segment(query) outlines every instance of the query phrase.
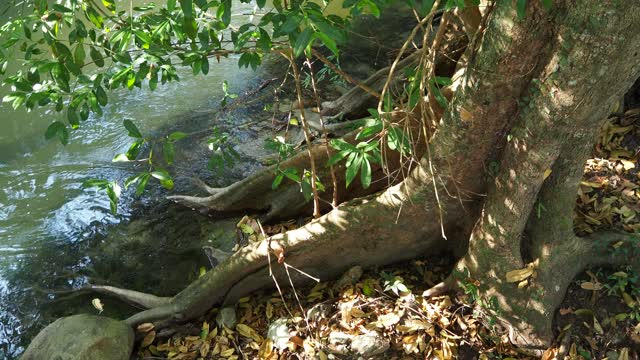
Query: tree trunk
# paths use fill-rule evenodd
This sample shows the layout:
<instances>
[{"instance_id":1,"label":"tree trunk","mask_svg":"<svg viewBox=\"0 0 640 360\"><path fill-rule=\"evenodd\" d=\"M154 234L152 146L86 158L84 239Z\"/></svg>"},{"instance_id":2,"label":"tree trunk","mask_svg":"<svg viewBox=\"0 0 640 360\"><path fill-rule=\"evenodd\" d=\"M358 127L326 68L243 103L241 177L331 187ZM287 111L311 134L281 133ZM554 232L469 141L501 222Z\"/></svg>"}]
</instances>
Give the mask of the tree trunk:
<instances>
[{"instance_id":1,"label":"tree trunk","mask_svg":"<svg viewBox=\"0 0 640 360\"><path fill-rule=\"evenodd\" d=\"M616 8L611 4L587 2L567 3L564 9L557 3L552 15L541 14L534 9L526 15L552 17L546 26L554 30L551 57L546 61L541 58L542 69L530 72L537 79L529 93L530 103L521 105L517 122L511 132L510 140L502 156L500 171L489 191L481 216L472 233L468 253L457 265L458 271L468 270L469 277L480 282L485 305L492 296L499 302L500 313L516 330L512 340L522 347L543 348L552 340L552 318L573 278L586 267L595 264L629 262L629 256L611 256L601 253L608 247L596 248L592 238L599 239L599 234L582 240L574 235L572 219L578 185L595 140L596 133L615 104L640 74L640 34L633 29L640 25L640 7L637 3ZM507 272L523 268L526 262L537 263L537 278L529 280L527 287L519 289L518 284L505 281ZM603 241L622 240L631 236L608 234ZM546 209L539 214L533 209L536 204ZM450 279L460 285L469 279ZM595 24L590 20L597 15L601 20ZM529 218L529 233L523 233Z\"/></svg>"},{"instance_id":2,"label":"tree trunk","mask_svg":"<svg viewBox=\"0 0 640 360\"><path fill-rule=\"evenodd\" d=\"M469 248L456 268L468 270L468 277L481 283L483 297L497 297L502 318L515 328L513 341L537 347L550 342L552 314L564 295L566 287L580 269L593 264L630 262L630 257L612 253L599 253L591 238L580 239L573 235L571 221L578 181L596 131L613 104L639 75L640 29L640 4L627 2L566 1L555 1L552 10L544 10L535 2L528 2L526 18L519 21L511 1L497 2L492 12L477 48L467 49L468 68L444 118L430 141L428 153L403 181L379 194L346 203L303 227L243 248L171 299L127 319L130 324L152 321L162 324L196 318L216 304L233 301L255 290L272 284L269 274L272 269L276 279L285 280L285 269L270 253L284 251L285 263L322 279L337 276L353 265L367 267L397 262L444 249ZM506 273L520 268L537 259L537 276L524 290L505 280ZM446 286L463 285L467 279L451 276ZM548 209L538 218L534 209L537 200ZM294 283L309 281L307 277L291 270ZM601 240L609 243L620 239L619 235L605 234ZM552 170L551 176L545 179L548 168ZM486 182L493 176L489 190Z\"/></svg>"}]
</instances>

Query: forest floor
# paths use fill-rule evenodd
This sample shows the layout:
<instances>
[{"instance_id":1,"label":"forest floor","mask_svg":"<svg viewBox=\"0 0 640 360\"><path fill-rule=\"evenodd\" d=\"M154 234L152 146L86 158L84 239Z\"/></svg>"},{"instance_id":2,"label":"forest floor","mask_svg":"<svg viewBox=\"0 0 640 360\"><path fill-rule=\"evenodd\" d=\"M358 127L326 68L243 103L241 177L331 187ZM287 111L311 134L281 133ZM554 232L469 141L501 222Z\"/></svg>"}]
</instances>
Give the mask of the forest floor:
<instances>
[{"instance_id":1,"label":"forest floor","mask_svg":"<svg viewBox=\"0 0 640 360\"><path fill-rule=\"evenodd\" d=\"M464 292L426 299L421 296L422 292L444 279L450 273L454 258L440 256L362 272L359 268L352 269L336 282L319 282L314 287L292 289L288 283L278 285L282 291L256 293L240 300L233 311L215 308L196 322L179 327L156 332L151 323L138 326L137 356L141 359L337 359L360 358L399 359L528 359L509 344L508 330L498 325L485 309L491 305L479 301L477 283L472 279L463 279ZM624 268L611 269L591 269L575 280L556 316L555 325L558 335L554 344L545 353L542 359L606 359L615 360L638 359L640 352L640 276ZM574 222L577 234L585 234L609 227L637 233L640 226L640 108L613 115L603 128L594 149L594 158L586 162L584 179L579 187ZM240 229L249 241L261 239L256 221L246 219ZM264 227L267 235L292 229L296 225L292 222ZM536 211L545 211L542 203Z\"/></svg>"}]
</instances>

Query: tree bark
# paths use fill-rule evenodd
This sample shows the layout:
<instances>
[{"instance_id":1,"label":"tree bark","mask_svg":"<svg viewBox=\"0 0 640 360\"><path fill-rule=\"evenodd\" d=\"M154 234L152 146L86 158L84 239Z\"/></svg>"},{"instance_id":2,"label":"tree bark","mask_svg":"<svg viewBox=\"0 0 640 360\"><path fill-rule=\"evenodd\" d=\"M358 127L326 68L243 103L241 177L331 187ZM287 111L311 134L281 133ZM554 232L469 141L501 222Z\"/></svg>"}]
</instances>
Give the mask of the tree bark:
<instances>
[{"instance_id":1,"label":"tree bark","mask_svg":"<svg viewBox=\"0 0 640 360\"><path fill-rule=\"evenodd\" d=\"M595 140L596 133L614 105L640 74L640 34L632 29L640 26L640 7L638 3L616 7L610 4L580 1L554 4L554 13L545 14L530 6L527 16L550 18L544 26L554 30L551 56L539 62L544 65L540 71L533 69L530 74L537 79L529 95L531 104L521 104L518 121L511 131L511 139L504 151L500 165L500 173L490 188L481 216L472 233L468 254L456 265L459 271L468 270L471 278L480 282L482 297L496 297L500 305L500 313L516 330L511 340L524 348L542 349L553 339L552 320L555 310L562 301L568 285L587 266L605 262L622 262L631 260L628 256L603 256L594 248L593 239L580 239L573 234L572 219L578 185ZM526 262L538 263L537 276L526 289L519 289L516 283L506 283L506 272L523 268ZM595 16L605 16L597 25L589 21ZM536 204L545 208L540 215L533 209ZM606 238L625 239L631 236L616 236L609 234ZM523 233L529 218L529 234ZM460 282L469 281L451 278L451 282ZM549 169L552 177L546 179Z\"/></svg>"}]
</instances>

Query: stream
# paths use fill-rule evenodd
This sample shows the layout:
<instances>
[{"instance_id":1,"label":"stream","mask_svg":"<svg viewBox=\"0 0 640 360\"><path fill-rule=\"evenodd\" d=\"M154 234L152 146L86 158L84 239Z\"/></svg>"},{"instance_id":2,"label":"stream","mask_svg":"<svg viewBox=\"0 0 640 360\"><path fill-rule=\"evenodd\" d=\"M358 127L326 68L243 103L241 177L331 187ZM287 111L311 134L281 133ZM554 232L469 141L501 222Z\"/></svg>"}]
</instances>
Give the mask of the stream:
<instances>
[{"instance_id":1,"label":"stream","mask_svg":"<svg viewBox=\"0 0 640 360\"><path fill-rule=\"evenodd\" d=\"M0 359L12 359L19 355L34 335L57 317L81 312L98 313L91 305L91 296L70 296L63 291L83 286L91 280L168 295L182 288L198 274L199 267L207 264L199 242L215 243L218 235L206 217L164 201L166 193L150 182L149 191L139 199L127 192L121 200L117 215L111 215L107 195L99 190L81 188L82 183L89 178L123 179L137 172L131 164L110 162L115 154L125 152L132 142L121 123L125 119L132 119L143 134L164 134L177 130L188 132L205 129L210 126L223 95L221 83L227 79L231 92L237 92L258 79L253 71L237 68L237 58L231 57L213 65L208 76L192 76L190 67L180 69L181 81L159 86L153 93L147 87L131 90L121 89L113 91L101 117L92 116L77 130L71 132L69 144L63 147L57 140L46 141L43 134L49 123L65 116L51 111L14 111L8 103L0 104L0 288ZM133 313L135 309L104 299L104 315L118 317ZM155 226L150 226L139 214L155 205L163 213L154 215ZM253 4L243 4L234 10L239 13L252 11ZM238 178L250 170L245 168L229 178ZM0 89L0 98L10 92L6 87ZM235 15L234 21L244 20L248 15ZM177 190L186 182L177 177ZM181 171L179 163L172 172ZM174 219L168 223L164 219Z\"/></svg>"}]
</instances>

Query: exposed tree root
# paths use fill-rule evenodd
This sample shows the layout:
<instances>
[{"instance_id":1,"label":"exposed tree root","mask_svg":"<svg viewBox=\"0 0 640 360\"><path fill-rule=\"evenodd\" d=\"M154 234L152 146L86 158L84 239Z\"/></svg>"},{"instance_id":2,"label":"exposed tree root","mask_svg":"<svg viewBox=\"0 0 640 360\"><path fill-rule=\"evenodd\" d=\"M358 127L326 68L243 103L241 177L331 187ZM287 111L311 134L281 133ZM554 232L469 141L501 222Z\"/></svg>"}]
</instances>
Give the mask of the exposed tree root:
<instances>
[{"instance_id":1,"label":"exposed tree root","mask_svg":"<svg viewBox=\"0 0 640 360\"><path fill-rule=\"evenodd\" d=\"M147 309L158 307L168 304L172 298L166 297L160 297L149 294L110 286L96 285L90 285L88 290L115 297L129 303L140 306Z\"/></svg>"},{"instance_id":2,"label":"exposed tree root","mask_svg":"<svg viewBox=\"0 0 640 360\"><path fill-rule=\"evenodd\" d=\"M194 183L210 195L205 197L182 195L174 195L167 198L189 207L222 213L245 212L259 213L263 221L271 221L275 219L290 219L308 213L309 206L300 189L300 184L284 180L276 190L271 187L279 169L294 168L300 170L309 169L310 163L309 152L303 151L277 165L262 169L242 180L223 188L213 188L198 179L193 179ZM372 164L372 185L368 188L363 188L359 182L353 182L347 190L345 186L345 167L339 164L334 166L336 170L336 181L338 185L338 200L342 202L355 198L369 195L384 189L387 185L399 182L400 178L390 180L388 175L400 170L408 172L414 164L411 159L401 158L397 152L392 152L385 160L385 169L379 164ZM311 153L318 165L317 175L325 186L325 190L320 196L323 211L330 209L333 182L330 176L330 169L324 165L328 160L327 146L321 143L313 146ZM405 129L406 137L415 139L413 156L419 158L424 152L424 139L420 137L421 122L411 114L400 113L391 120L395 125ZM362 119L328 125L329 130L333 132L341 132L363 124ZM355 137L359 130L348 132L342 139L347 142L357 144ZM309 124L314 124L313 119Z\"/></svg>"}]
</instances>

